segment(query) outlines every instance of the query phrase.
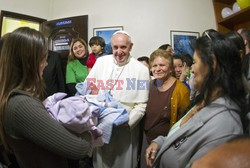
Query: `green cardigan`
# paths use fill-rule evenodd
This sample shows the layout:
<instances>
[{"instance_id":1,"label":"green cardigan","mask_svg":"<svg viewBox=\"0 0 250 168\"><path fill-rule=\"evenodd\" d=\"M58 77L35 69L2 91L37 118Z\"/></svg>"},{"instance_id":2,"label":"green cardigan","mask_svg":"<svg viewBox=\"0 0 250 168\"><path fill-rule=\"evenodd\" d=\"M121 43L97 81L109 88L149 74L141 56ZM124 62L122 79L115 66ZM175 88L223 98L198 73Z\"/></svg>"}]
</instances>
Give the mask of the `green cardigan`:
<instances>
[{"instance_id":1,"label":"green cardigan","mask_svg":"<svg viewBox=\"0 0 250 168\"><path fill-rule=\"evenodd\" d=\"M88 70L87 66L81 64L79 60L78 61L77 59L67 63L66 74L66 84L71 83L76 83L83 82L87 76L88 74Z\"/></svg>"}]
</instances>

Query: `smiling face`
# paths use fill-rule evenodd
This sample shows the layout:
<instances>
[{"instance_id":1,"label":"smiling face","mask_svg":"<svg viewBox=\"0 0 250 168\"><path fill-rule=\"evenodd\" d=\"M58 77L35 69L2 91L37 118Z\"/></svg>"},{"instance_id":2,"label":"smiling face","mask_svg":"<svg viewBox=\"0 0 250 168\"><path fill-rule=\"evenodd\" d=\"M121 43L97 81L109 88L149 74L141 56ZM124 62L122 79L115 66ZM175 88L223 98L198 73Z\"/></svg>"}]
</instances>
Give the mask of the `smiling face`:
<instances>
[{"instance_id":1,"label":"smiling face","mask_svg":"<svg viewBox=\"0 0 250 168\"><path fill-rule=\"evenodd\" d=\"M119 33L114 35L113 34L112 40L112 44L111 42L114 57L118 64L119 63L123 63L127 61L130 54L130 52L132 48L133 44L130 42L129 37L125 34Z\"/></svg>"},{"instance_id":2,"label":"smiling face","mask_svg":"<svg viewBox=\"0 0 250 168\"><path fill-rule=\"evenodd\" d=\"M155 58L151 63L151 70L155 79L159 80L163 80L164 81L170 77L171 75L172 70L170 66L169 61L163 57L158 56L158 57Z\"/></svg>"},{"instance_id":3,"label":"smiling face","mask_svg":"<svg viewBox=\"0 0 250 168\"><path fill-rule=\"evenodd\" d=\"M208 65L203 63L199 56L198 55L198 54L195 50L194 55L193 59L194 61L194 62L192 66L192 72L194 75L193 83L195 90L199 91L208 73Z\"/></svg>"},{"instance_id":4,"label":"smiling face","mask_svg":"<svg viewBox=\"0 0 250 168\"><path fill-rule=\"evenodd\" d=\"M75 56L75 57L79 58L83 58L85 56L86 50L84 45L79 41L78 41L73 44L73 48L72 49Z\"/></svg>"},{"instance_id":5,"label":"smiling face","mask_svg":"<svg viewBox=\"0 0 250 168\"><path fill-rule=\"evenodd\" d=\"M181 59L173 59L174 67L175 71L175 75L177 79L179 79L182 73L183 65L183 63Z\"/></svg>"}]
</instances>

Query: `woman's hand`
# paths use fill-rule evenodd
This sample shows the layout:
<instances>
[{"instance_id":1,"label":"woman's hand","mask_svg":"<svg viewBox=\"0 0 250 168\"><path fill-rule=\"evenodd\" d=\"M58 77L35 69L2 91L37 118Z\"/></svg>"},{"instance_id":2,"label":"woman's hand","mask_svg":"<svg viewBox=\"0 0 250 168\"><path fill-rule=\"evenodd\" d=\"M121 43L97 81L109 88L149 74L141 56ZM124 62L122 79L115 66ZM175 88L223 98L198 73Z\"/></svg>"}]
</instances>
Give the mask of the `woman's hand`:
<instances>
[{"instance_id":1,"label":"woman's hand","mask_svg":"<svg viewBox=\"0 0 250 168\"><path fill-rule=\"evenodd\" d=\"M148 166L152 167L153 163L154 160L158 151L158 144L154 142L152 142L146 150L146 154L145 158L146 156L146 160L147 166Z\"/></svg>"}]
</instances>

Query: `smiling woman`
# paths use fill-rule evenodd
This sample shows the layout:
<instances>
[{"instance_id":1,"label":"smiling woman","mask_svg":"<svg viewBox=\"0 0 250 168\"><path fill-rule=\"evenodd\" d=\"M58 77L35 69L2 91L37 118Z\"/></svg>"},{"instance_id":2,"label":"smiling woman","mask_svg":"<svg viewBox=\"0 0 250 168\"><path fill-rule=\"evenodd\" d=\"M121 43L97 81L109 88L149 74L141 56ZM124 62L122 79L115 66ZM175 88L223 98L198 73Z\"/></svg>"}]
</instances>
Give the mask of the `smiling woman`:
<instances>
[{"instance_id":1,"label":"smiling woman","mask_svg":"<svg viewBox=\"0 0 250 168\"><path fill-rule=\"evenodd\" d=\"M75 87L76 83L83 82L87 76L88 74L88 68L90 68L91 69L95 62L95 57L90 59L89 60L88 53L88 47L86 43L83 39L79 38L75 38L77 39L73 39L71 43L70 48L66 70L66 82L68 90L68 94L71 96L75 95L76 91Z\"/></svg>"},{"instance_id":2,"label":"smiling woman","mask_svg":"<svg viewBox=\"0 0 250 168\"><path fill-rule=\"evenodd\" d=\"M201 58L199 57L197 52L194 52L194 56L193 60L194 59L192 67L192 71L194 75L193 85L196 91L197 90L201 90L202 85L204 82L206 76L207 76L209 69L208 65L202 62Z\"/></svg>"},{"instance_id":3,"label":"smiling woman","mask_svg":"<svg viewBox=\"0 0 250 168\"><path fill-rule=\"evenodd\" d=\"M190 103L189 98L189 91L187 87L181 82L172 76L173 68L173 62L172 57L166 50L159 49L155 51L150 55L150 60L151 70L155 78L152 82L150 88L149 98L146 110L145 124L144 127L145 132L148 143L149 143L158 136L163 135L167 135L168 132L171 126L180 118L182 113L183 113Z\"/></svg>"},{"instance_id":4,"label":"smiling woman","mask_svg":"<svg viewBox=\"0 0 250 168\"><path fill-rule=\"evenodd\" d=\"M198 92L190 109L184 117L183 117L172 127L167 136L160 136L153 140L151 144L145 152L149 154L146 158L148 165L161 168L166 167L170 168L183 167L188 168L191 166L192 162L199 158L211 149L243 133L246 125L245 121L246 113L246 99L245 101L246 92L244 88L241 69L241 62L240 53L231 40L227 39L224 35L214 30L210 30L205 32L204 36L197 39L195 47L194 58L194 64L192 70L194 74L194 87ZM177 161L176 158L183 158ZM152 151L157 151L153 153Z\"/></svg>"}]
</instances>

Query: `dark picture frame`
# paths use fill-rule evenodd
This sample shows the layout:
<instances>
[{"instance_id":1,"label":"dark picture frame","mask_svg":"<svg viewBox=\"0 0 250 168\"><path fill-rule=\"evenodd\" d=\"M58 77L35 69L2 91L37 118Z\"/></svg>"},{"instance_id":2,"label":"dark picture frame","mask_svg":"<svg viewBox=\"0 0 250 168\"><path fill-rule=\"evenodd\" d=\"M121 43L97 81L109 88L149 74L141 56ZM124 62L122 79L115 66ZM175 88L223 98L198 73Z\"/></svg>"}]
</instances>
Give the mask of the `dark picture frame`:
<instances>
[{"instance_id":1,"label":"dark picture frame","mask_svg":"<svg viewBox=\"0 0 250 168\"><path fill-rule=\"evenodd\" d=\"M106 53L111 54L112 54L111 42L111 38L114 32L115 33L117 31L123 30L123 26L114 26L112 27L104 27L94 28L93 31L93 36L98 36L102 37L105 41L106 47L105 45L105 49Z\"/></svg>"},{"instance_id":2,"label":"dark picture frame","mask_svg":"<svg viewBox=\"0 0 250 168\"><path fill-rule=\"evenodd\" d=\"M193 57L195 43L197 38L200 37L200 33L199 32L185 31L179 31L171 30L170 33L171 40L171 44L174 50L175 54L179 55L188 54Z\"/></svg>"}]
</instances>

